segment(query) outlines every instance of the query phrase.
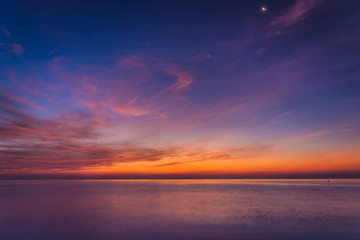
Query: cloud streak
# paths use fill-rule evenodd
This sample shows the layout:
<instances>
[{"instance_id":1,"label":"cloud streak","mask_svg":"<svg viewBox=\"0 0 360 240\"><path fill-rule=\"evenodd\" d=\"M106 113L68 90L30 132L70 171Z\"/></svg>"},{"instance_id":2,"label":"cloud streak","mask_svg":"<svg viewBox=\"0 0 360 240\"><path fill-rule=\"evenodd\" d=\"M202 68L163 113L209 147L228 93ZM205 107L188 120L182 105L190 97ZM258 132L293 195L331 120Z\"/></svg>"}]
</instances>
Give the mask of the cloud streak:
<instances>
[{"instance_id":1,"label":"cloud streak","mask_svg":"<svg viewBox=\"0 0 360 240\"><path fill-rule=\"evenodd\" d=\"M20 55L25 51L22 45L21 44L13 43L6 43L2 42L1 44L0 42L0 47L7 53L12 53L18 55Z\"/></svg>"},{"instance_id":2,"label":"cloud streak","mask_svg":"<svg viewBox=\"0 0 360 240\"><path fill-rule=\"evenodd\" d=\"M4 27L1 28L4 34L9 37L11 36L11 33Z\"/></svg>"},{"instance_id":3,"label":"cloud streak","mask_svg":"<svg viewBox=\"0 0 360 240\"><path fill-rule=\"evenodd\" d=\"M46 18L34 18L33 11L26 19L40 24L28 25L11 17L21 14L8 14L6 22L18 22L9 31L2 28L0 46L0 164L3 172L24 173L38 172L111 174L120 173L159 174L163 173L238 172L294 171L319 166L332 168L321 155L327 150L330 157L337 150L337 159L348 159L345 165L349 168L357 164L358 150L348 150L345 146L358 149L359 125L358 103L359 75L358 30L354 24L359 19L352 2L309 0L296 0L269 4L266 12L259 12L258 7L249 1L234 1L225 4L215 1L208 4L210 11L202 11L201 4L185 4L185 8L174 8L167 4L154 5L158 14L148 10L118 13L126 5L113 3L108 6L119 6L119 11L99 11L95 14L87 8L72 12L78 14L67 23L62 14L51 14ZM35 12L49 7L41 4ZM91 28L84 28L84 22L90 23Z\"/></svg>"},{"instance_id":4,"label":"cloud streak","mask_svg":"<svg viewBox=\"0 0 360 240\"><path fill-rule=\"evenodd\" d=\"M89 167L111 166L118 163L135 162L148 162L167 161L171 159L185 159L185 162L175 162L181 164L190 162L212 160L238 160L254 157L268 149L269 145L253 144L247 146L226 148L222 148L215 150L197 148L193 146L161 147L145 147L133 142L114 142L110 145L97 140L102 137L99 131L103 125L96 121L91 113L83 111L77 111L65 113L58 119L44 119L33 116L24 110L25 105L13 98L9 98L3 95L1 99L0 111L1 115L0 122L0 154L1 172L13 173L31 171L64 171L85 169ZM156 164L157 167L175 165L175 163Z\"/></svg>"},{"instance_id":5,"label":"cloud streak","mask_svg":"<svg viewBox=\"0 0 360 240\"><path fill-rule=\"evenodd\" d=\"M322 1L323 0L297 0L293 6L292 6L288 9L282 14L274 19L268 26L269 30L268 34L271 35L277 34L275 35L282 34L288 28L303 20L308 17L312 10L316 8Z\"/></svg>"}]
</instances>

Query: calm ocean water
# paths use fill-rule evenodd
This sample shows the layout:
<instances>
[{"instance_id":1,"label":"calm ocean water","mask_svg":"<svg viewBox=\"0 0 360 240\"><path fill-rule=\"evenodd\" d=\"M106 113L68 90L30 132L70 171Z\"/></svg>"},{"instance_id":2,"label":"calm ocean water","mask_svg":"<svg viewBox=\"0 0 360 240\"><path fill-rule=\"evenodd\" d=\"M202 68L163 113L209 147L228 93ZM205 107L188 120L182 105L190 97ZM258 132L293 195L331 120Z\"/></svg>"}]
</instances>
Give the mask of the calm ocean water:
<instances>
[{"instance_id":1,"label":"calm ocean water","mask_svg":"<svg viewBox=\"0 0 360 240\"><path fill-rule=\"evenodd\" d=\"M47 239L57 240L82 239L86 240L97 239L169 239L173 240L186 239L320 239L328 240L334 239L360 239L360 180L331 180L330 185L324 180L113 180L90 180L63 180L59 181L0 181L0 239L5 240L31 239L38 240Z\"/></svg>"}]
</instances>

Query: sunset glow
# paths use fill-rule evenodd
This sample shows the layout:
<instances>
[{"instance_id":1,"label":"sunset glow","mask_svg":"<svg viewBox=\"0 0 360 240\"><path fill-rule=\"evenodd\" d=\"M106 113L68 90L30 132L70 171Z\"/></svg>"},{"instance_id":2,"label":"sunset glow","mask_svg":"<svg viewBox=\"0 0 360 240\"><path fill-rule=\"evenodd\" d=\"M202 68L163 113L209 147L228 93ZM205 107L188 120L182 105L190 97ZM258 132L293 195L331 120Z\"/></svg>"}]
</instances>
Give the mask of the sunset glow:
<instances>
[{"instance_id":1,"label":"sunset glow","mask_svg":"<svg viewBox=\"0 0 360 240\"><path fill-rule=\"evenodd\" d=\"M91 2L41 1L37 4L8 2L2 7L0 33L0 177L43 176L139 178L278 177L360 177L360 35L359 28L360 16L356 9L357 2L299 0L263 5L256 1L236 1L230 7L221 1L210 1L206 9L199 3L185 3L117 2L98 5Z\"/></svg>"}]
</instances>

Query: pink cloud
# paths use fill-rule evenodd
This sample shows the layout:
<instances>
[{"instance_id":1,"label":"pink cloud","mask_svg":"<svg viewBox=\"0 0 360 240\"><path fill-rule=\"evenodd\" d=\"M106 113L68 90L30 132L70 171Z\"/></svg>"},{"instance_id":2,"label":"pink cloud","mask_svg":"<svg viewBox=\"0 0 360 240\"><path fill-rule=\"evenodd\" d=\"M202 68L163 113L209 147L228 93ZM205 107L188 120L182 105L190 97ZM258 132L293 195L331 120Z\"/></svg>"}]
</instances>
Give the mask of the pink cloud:
<instances>
[{"instance_id":1,"label":"pink cloud","mask_svg":"<svg viewBox=\"0 0 360 240\"><path fill-rule=\"evenodd\" d=\"M20 104L22 104L31 108L37 109L41 109L41 107L36 103L27 99L22 98L16 95L12 94L9 92L4 91L0 91L0 94L9 99Z\"/></svg>"},{"instance_id":2,"label":"pink cloud","mask_svg":"<svg viewBox=\"0 0 360 240\"><path fill-rule=\"evenodd\" d=\"M13 52L19 55L21 55L24 51L24 50L22 46L23 45L17 44L12 44L13 50Z\"/></svg>"},{"instance_id":3,"label":"pink cloud","mask_svg":"<svg viewBox=\"0 0 360 240\"><path fill-rule=\"evenodd\" d=\"M269 148L269 145L257 143L242 146L211 149L198 149L195 145L151 147L141 146L133 141L106 143L100 142L96 140L101 137L101 133L97 131L99 124L94 116L90 113L80 111L68 112L56 119L48 119L36 117L27 113L13 102L6 98L6 96L2 96L3 100L0 110L1 114L0 123L0 133L4 141L0 142L0 155L1 163L0 172L25 172L30 169L33 171L55 171L77 170L97 166L108 166L116 163L141 161L154 162L182 157L188 160L192 159L197 161L231 159L238 160L246 158L251 158L261 154Z\"/></svg>"},{"instance_id":4,"label":"pink cloud","mask_svg":"<svg viewBox=\"0 0 360 240\"><path fill-rule=\"evenodd\" d=\"M81 74L68 74L66 70L61 72L62 78L67 79L74 79L69 85L73 84L74 81L79 83L79 79L83 79L81 84L78 88L73 88L74 98L80 105L91 108L96 111L102 109L108 112L115 112L120 115L125 116L139 117L147 115L152 119L163 119L169 117L169 114L175 110L172 105L182 100L182 106L187 101L183 97L183 93L190 88L193 81L191 74L180 67L163 59L139 55L134 55L116 60L114 67L102 68L98 66L81 67L81 71L85 72L91 68L91 73ZM157 78L159 73L168 78L165 83ZM59 77L59 73L55 72L55 77ZM145 94L141 94L144 90Z\"/></svg>"},{"instance_id":5,"label":"pink cloud","mask_svg":"<svg viewBox=\"0 0 360 240\"><path fill-rule=\"evenodd\" d=\"M134 103L140 98L139 96L127 102L117 106L113 108L114 109L112 110L121 115L134 116L141 116L146 115L150 113L151 112L143 107L138 106L134 106Z\"/></svg>"},{"instance_id":6,"label":"pink cloud","mask_svg":"<svg viewBox=\"0 0 360 240\"><path fill-rule=\"evenodd\" d=\"M281 34L283 30L303 20L309 15L312 10L320 4L322 0L297 0L295 4L287 10L280 16L274 19L268 26L270 30L268 34L272 35L275 34Z\"/></svg>"},{"instance_id":7,"label":"pink cloud","mask_svg":"<svg viewBox=\"0 0 360 240\"><path fill-rule=\"evenodd\" d=\"M21 44L11 43L0 43L0 47L2 47L5 51L19 55L21 55L24 51L24 50Z\"/></svg>"},{"instance_id":8,"label":"pink cloud","mask_svg":"<svg viewBox=\"0 0 360 240\"><path fill-rule=\"evenodd\" d=\"M10 36L11 36L10 32L4 27L1 28L4 34L9 37Z\"/></svg>"}]
</instances>

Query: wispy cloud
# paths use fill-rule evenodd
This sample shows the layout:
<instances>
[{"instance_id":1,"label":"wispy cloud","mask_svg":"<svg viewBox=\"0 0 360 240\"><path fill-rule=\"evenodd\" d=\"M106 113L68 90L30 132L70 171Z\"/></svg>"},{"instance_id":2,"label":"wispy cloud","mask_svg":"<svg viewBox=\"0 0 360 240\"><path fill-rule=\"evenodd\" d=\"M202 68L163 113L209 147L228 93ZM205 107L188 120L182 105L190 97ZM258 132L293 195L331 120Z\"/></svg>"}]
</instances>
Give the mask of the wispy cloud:
<instances>
[{"instance_id":1,"label":"wispy cloud","mask_svg":"<svg viewBox=\"0 0 360 240\"><path fill-rule=\"evenodd\" d=\"M360 97L353 97L355 98L351 98L347 99L337 102L334 104L332 105L342 105L351 104L355 104L360 103Z\"/></svg>"},{"instance_id":2,"label":"wispy cloud","mask_svg":"<svg viewBox=\"0 0 360 240\"><path fill-rule=\"evenodd\" d=\"M233 147L219 147L215 149L207 149L195 148L190 146L186 146L178 149L178 151L175 155L175 158L180 158L184 160L180 161L173 161L156 165L152 167L164 167L176 165L187 164L195 162L207 161L216 160L214 161L231 160L239 161L244 160L248 160L252 158L255 158L269 151L274 145L269 144L259 143L253 143L248 145Z\"/></svg>"},{"instance_id":3,"label":"wispy cloud","mask_svg":"<svg viewBox=\"0 0 360 240\"><path fill-rule=\"evenodd\" d=\"M11 36L11 33L4 27L1 28L4 34L9 37Z\"/></svg>"},{"instance_id":4,"label":"wispy cloud","mask_svg":"<svg viewBox=\"0 0 360 240\"><path fill-rule=\"evenodd\" d=\"M268 35L280 34L288 28L303 20L307 17L308 17L312 10L319 5L322 1L323 0L297 0L293 6L292 6L288 9L281 15L275 18L268 26L269 30Z\"/></svg>"},{"instance_id":5,"label":"wispy cloud","mask_svg":"<svg viewBox=\"0 0 360 240\"><path fill-rule=\"evenodd\" d=\"M134 106L134 103L141 97L139 96L127 102L117 106L113 108L113 111L117 112L118 114L132 116L139 116L146 115L150 113L150 111L145 109L145 108L138 106Z\"/></svg>"},{"instance_id":6,"label":"wispy cloud","mask_svg":"<svg viewBox=\"0 0 360 240\"><path fill-rule=\"evenodd\" d=\"M142 146L135 142L129 141L114 141L110 144L99 141L102 136L101 125L92 113L84 111L75 111L62 114L60 118L54 119L39 118L25 111L21 102L2 95L0 107L0 154L1 172L10 172L43 171L50 170L54 171L79 170L97 166L110 166L114 164L133 162L145 162L172 161L154 165L158 167L187 163L196 161L217 160L238 160L252 158L267 151L271 146L267 144L257 143L234 147L224 147L208 149L198 148L193 145L150 147ZM176 159L181 159L181 161L173 161Z\"/></svg>"},{"instance_id":7,"label":"wispy cloud","mask_svg":"<svg viewBox=\"0 0 360 240\"><path fill-rule=\"evenodd\" d=\"M12 53L17 55L21 55L24 51L24 49L22 45L21 44L13 43L6 43L2 42L4 43L0 43L0 47L4 50L3 51L9 52L7 53Z\"/></svg>"},{"instance_id":8,"label":"wispy cloud","mask_svg":"<svg viewBox=\"0 0 360 240\"><path fill-rule=\"evenodd\" d=\"M311 141L315 139L320 139L326 137L328 138L333 137L338 137L345 134L352 133L357 127L352 123L344 123L336 126L331 127L333 128L315 130L305 133L293 133L293 136L287 137L281 141L282 143L287 144L297 143Z\"/></svg>"},{"instance_id":9,"label":"wispy cloud","mask_svg":"<svg viewBox=\"0 0 360 240\"><path fill-rule=\"evenodd\" d=\"M1 96L0 109L0 159L2 171L21 171L29 169L36 170L43 170L47 169L58 170L80 169L90 166L99 166L110 165L115 162L148 161L156 161L172 153L171 149L155 149L143 147L130 143L121 143L118 147L112 148L97 141L101 134L97 131L100 124L91 113L82 111L77 111L65 113L59 119L46 119L33 116L22 108L22 104L16 100Z\"/></svg>"}]
</instances>

